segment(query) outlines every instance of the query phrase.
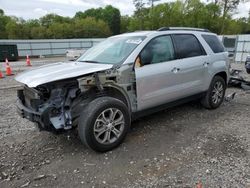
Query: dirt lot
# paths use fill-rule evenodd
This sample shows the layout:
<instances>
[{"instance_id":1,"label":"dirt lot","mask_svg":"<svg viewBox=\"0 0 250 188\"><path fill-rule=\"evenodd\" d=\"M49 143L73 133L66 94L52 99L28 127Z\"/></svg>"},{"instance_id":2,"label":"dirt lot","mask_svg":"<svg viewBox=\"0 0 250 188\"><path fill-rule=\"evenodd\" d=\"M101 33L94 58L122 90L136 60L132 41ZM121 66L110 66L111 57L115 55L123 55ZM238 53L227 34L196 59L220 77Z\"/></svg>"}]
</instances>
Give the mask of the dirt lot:
<instances>
[{"instance_id":1,"label":"dirt lot","mask_svg":"<svg viewBox=\"0 0 250 188\"><path fill-rule=\"evenodd\" d=\"M230 102L224 102L220 108L212 111L204 109L198 103L194 102L173 108L148 116L133 122L131 130L123 144L118 148L110 152L103 154L96 153L84 147L73 131L68 134L54 135L47 132L39 132L33 124L18 116L15 108L16 88L19 84L13 80L13 76L0 80L0 184L0 188L11 187L183 187L187 188L195 187L198 182L205 187L250 187L250 102L250 93L244 92L239 89L229 88L227 93L237 92L236 98ZM15 73L27 69L23 62L13 64ZM250 75L245 76L250 80Z\"/></svg>"}]
</instances>

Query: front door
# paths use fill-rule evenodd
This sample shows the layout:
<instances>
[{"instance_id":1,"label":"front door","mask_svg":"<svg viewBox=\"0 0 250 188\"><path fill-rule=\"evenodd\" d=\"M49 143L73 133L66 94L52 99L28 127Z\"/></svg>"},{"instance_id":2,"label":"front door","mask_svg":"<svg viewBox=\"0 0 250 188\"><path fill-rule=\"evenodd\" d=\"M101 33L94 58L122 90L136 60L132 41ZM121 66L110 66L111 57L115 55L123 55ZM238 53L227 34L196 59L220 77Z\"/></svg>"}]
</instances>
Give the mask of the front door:
<instances>
[{"instance_id":1,"label":"front door","mask_svg":"<svg viewBox=\"0 0 250 188\"><path fill-rule=\"evenodd\" d=\"M140 55L141 66L135 66L136 81L137 99L137 104L138 110L142 110L162 104L179 97L178 89L178 85L182 82L180 77L178 75L179 71L177 67L179 60L175 60L175 54L173 45L171 37L168 35L162 36L152 39L142 51Z\"/></svg>"}]
</instances>

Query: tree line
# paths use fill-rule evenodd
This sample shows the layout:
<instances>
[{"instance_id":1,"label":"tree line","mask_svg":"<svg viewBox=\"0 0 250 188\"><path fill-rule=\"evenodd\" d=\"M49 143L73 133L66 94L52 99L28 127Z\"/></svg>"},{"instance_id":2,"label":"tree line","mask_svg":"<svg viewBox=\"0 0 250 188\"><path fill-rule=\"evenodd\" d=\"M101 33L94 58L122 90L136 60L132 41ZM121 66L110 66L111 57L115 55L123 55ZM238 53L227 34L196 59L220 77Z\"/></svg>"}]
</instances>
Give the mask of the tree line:
<instances>
[{"instance_id":1,"label":"tree line","mask_svg":"<svg viewBox=\"0 0 250 188\"><path fill-rule=\"evenodd\" d=\"M121 18L120 11L116 8L109 5L104 8L92 9L87 10L84 12L77 12L73 18L60 16L55 14L48 14L44 16L39 19L35 19L25 20L24 19L11 16L6 16L3 10L0 9L0 39L53 39L76 38L106 37L120 33L120 24Z\"/></svg>"},{"instance_id":2,"label":"tree line","mask_svg":"<svg viewBox=\"0 0 250 188\"><path fill-rule=\"evenodd\" d=\"M243 18L233 19L233 17L236 12L240 0L217 0L205 3L199 0L178 0L174 2L162 3L154 6L154 0L134 0L134 4L136 9L133 15L129 16L121 16L119 9L109 5L103 8L89 9L83 12L77 12L73 18L65 17L54 14L48 14L38 19L34 19L26 20L12 16L6 16L1 8L0 11L0 39L51 39L74 38L88 38L107 37L121 33L139 30L154 30L164 26L169 27L191 27L206 28L213 32L220 34L243 34L250 33L250 18Z\"/></svg>"}]
</instances>

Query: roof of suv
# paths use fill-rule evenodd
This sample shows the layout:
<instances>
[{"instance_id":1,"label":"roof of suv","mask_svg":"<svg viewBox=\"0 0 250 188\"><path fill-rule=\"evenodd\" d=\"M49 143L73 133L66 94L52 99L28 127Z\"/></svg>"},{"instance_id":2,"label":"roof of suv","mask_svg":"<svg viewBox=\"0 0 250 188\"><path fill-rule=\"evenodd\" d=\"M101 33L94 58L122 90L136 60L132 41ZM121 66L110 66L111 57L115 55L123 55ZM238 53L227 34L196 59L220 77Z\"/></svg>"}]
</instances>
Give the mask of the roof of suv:
<instances>
[{"instance_id":1,"label":"roof of suv","mask_svg":"<svg viewBox=\"0 0 250 188\"><path fill-rule=\"evenodd\" d=\"M139 31L138 31L126 33L118 35L116 36L148 36L152 34L157 34L157 33L161 34L178 33L182 32L189 33L194 33L192 34L198 33L202 33L213 34L215 33L211 33L209 30L205 29L197 28L181 27L164 27L157 30Z\"/></svg>"}]
</instances>

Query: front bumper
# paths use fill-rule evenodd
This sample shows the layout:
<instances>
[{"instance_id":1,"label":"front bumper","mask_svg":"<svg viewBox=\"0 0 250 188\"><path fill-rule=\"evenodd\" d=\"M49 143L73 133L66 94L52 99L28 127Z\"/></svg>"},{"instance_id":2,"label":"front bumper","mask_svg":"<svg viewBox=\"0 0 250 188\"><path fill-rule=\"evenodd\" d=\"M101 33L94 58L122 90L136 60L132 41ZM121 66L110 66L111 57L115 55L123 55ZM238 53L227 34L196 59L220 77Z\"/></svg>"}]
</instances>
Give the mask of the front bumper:
<instances>
[{"instance_id":1,"label":"front bumper","mask_svg":"<svg viewBox=\"0 0 250 188\"><path fill-rule=\"evenodd\" d=\"M35 111L25 106L19 98L16 103L17 109L18 114L22 117L27 119L33 122L41 123L41 114L39 112L35 112Z\"/></svg>"},{"instance_id":2,"label":"front bumper","mask_svg":"<svg viewBox=\"0 0 250 188\"><path fill-rule=\"evenodd\" d=\"M25 118L32 122L36 123L39 129L39 130L44 131L48 131L54 133L58 131L51 125L51 124L45 116L44 114L37 112L32 109L29 108L24 105L20 99L18 99L16 103L17 109L17 113L23 118Z\"/></svg>"}]
</instances>

